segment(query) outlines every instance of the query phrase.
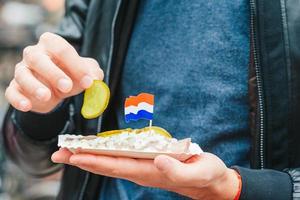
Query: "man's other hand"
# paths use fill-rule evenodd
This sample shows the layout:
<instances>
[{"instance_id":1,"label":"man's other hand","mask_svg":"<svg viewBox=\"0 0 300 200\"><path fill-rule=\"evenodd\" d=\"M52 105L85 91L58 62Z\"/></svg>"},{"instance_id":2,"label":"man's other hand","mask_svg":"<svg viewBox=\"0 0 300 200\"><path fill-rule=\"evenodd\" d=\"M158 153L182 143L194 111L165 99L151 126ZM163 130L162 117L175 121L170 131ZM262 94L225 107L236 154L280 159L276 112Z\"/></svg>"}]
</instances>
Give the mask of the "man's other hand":
<instances>
[{"instance_id":1,"label":"man's other hand","mask_svg":"<svg viewBox=\"0 0 300 200\"><path fill-rule=\"evenodd\" d=\"M42 113L46 113L52 110L65 98L78 94L88 87L90 87L94 79L103 80L103 73L95 59L80 57L74 48L65 40L60 36L50 33L44 33L40 38L36 45L26 47L23 52L23 60L15 66L15 70L14 77L6 90L5 95L10 104L17 109L25 112L28 111L32 111Z\"/></svg>"}]
</instances>

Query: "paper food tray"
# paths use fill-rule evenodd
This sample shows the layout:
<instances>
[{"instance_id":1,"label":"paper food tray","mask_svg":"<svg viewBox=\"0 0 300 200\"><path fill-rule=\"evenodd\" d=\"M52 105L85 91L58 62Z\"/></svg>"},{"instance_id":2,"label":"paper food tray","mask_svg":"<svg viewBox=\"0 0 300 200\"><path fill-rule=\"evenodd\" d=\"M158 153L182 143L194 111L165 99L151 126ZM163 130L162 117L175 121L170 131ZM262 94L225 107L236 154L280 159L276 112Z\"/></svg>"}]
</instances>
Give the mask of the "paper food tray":
<instances>
[{"instance_id":1,"label":"paper food tray","mask_svg":"<svg viewBox=\"0 0 300 200\"><path fill-rule=\"evenodd\" d=\"M197 143L192 143L190 138L186 138L181 140L173 139L167 139L161 136L152 136L144 135L144 138L133 135L129 137L137 137L139 141L137 143L147 140L151 137L159 140L154 140L154 142L170 142L163 144L168 146L165 151L153 150L152 152L151 148L141 150L139 149L129 149L128 143L124 144L122 148L114 146L108 145L111 147L103 146L105 140L95 136L68 135L60 135L58 141L58 146L60 147L69 149L73 154L81 153L85 153L103 155L117 157L125 157L147 159L153 159L159 155L167 155L181 161L185 161L186 160L194 155L197 155L203 152ZM117 144L125 140L114 138L117 140L113 140ZM151 142L147 143L150 147L155 146L150 138ZM102 142L102 146L98 145ZM111 140L106 142L110 143ZM142 134L139 136L143 136Z\"/></svg>"},{"instance_id":2,"label":"paper food tray","mask_svg":"<svg viewBox=\"0 0 300 200\"><path fill-rule=\"evenodd\" d=\"M156 156L161 155L167 155L181 161L184 161L188 159L194 155L196 155L197 154L181 153L161 152L149 152L139 151L119 150L114 150L100 149L96 149L72 148L68 148L71 152L75 154L78 153L86 153L99 155L103 155L117 157L127 157L131 158L150 159L154 159Z\"/></svg>"}]
</instances>

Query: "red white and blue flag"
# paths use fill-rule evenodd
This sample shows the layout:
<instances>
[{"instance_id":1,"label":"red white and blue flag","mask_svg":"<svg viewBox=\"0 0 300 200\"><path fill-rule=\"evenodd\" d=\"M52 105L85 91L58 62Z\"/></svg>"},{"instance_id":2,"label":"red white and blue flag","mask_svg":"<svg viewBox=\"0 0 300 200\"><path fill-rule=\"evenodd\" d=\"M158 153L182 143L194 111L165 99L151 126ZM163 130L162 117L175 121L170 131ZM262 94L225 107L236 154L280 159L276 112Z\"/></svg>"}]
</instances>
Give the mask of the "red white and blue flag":
<instances>
[{"instance_id":1,"label":"red white and blue flag","mask_svg":"<svg viewBox=\"0 0 300 200\"><path fill-rule=\"evenodd\" d=\"M125 100L125 120L127 123L132 120L135 121L139 120L140 119L152 120L153 119L154 101L154 95L146 93L142 93L137 96L131 96Z\"/></svg>"}]
</instances>

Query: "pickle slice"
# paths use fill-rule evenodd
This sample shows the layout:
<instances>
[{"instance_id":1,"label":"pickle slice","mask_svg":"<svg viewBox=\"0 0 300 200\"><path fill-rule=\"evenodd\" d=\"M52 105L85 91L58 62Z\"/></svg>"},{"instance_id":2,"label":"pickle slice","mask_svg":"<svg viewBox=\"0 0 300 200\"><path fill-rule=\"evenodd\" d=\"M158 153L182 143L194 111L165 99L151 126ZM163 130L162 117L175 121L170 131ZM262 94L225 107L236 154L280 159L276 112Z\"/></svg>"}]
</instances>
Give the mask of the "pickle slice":
<instances>
[{"instance_id":1,"label":"pickle slice","mask_svg":"<svg viewBox=\"0 0 300 200\"><path fill-rule=\"evenodd\" d=\"M91 87L85 90L84 97L83 105L81 111L82 116L87 119L92 119L97 117L101 115L103 113L107 106L109 102L110 95L110 91L107 85L102 81L98 80L94 80L94 81Z\"/></svg>"},{"instance_id":2,"label":"pickle slice","mask_svg":"<svg viewBox=\"0 0 300 200\"><path fill-rule=\"evenodd\" d=\"M102 132L97 134L97 136L102 137L109 137L113 135L121 134L123 132L128 131L130 134L132 131L132 129L130 128L126 128L128 129L113 130Z\"/></svg>"},{"instance_id":3,"label":"pickle slice","mask_svg":"<svg viewBox=\"0 0 300 200\"><path fill-rule=\"evenodd\" d=\"M138 134L147 131L149 131L150 127L144 127L146 128L139 129L135 129L133 130L130 128L118 130L113 130L100 133L97 134L97 136L102 137L109 137L113 135L117 135L122 133L126 131L126 132ZM172 138L171 134L167 131L161 127L153 126L152 125L151 130L153 130L158 134L168 138Z\"/></svg>"},{"instance_id":4,"label":"pickle slice","mask_svg":"<svg viewBox=\"0 0 300 200\"><path fill-rule=\"evenodd\" d=\"M142 132L145 131L149 131L150 129L155 131L155 133L159 134L168 138L172 138L172 136L169 132L164 129L160 127L154 126L150 127L146 127L139 130Z\"/></svg>"}]
</instances>

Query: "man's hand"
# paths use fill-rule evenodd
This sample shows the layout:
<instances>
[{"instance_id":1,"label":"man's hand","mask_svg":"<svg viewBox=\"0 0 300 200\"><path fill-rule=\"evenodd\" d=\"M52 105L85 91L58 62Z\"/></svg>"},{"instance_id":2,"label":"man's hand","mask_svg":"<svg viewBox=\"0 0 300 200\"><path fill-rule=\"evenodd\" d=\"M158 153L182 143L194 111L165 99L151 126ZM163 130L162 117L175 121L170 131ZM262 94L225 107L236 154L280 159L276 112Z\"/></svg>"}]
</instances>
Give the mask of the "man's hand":
<instances>
[{"instance_id":1,"label":"man's hand","mask_svg":"<svg viewBox=\"0 0 300 200\"><path fill-rule=\"evenodd\" d=\"M52 155L52 161L59 163L63 163L73 165L96 174L129 180L143 186L152 187L156 187L175 192L194 199L209 200L221 199L233 200L238 190L239 183L236 173L233 169L228 169L225 165L219 158L212 154L204 153L198 156L195 156L183 163L168 156L161 155L156 157L154 161L150 160L115 157L86 154L74 154L63 148Z\"/></svg>"},{"instance_id":2,"label":"man's hand","mask_svg":"<svg viewBox=\"0 0 300 200\"><path fill-rule=\"evenodd\" d=\"M90 58L80 57L72 46L60 36L50 33L44 33L40 38L38 43L34 46L29 46L24 49L23 54L23 60L16 65L14 77L6 91L5 95L10 104L17 109L25 112L28 111L33 111L41 113L45 113L50 111L54 108L65 98L78 94L88 87L90 87L94 79L103 80L103 73L96 61Z\"/></svg>"}]
</instances>

